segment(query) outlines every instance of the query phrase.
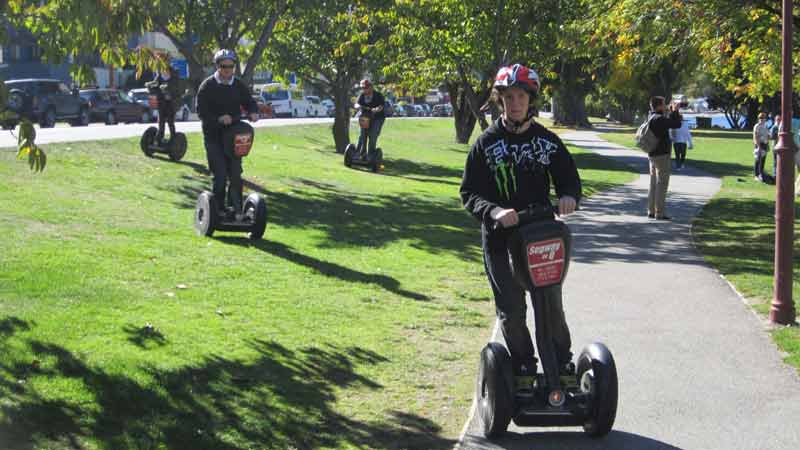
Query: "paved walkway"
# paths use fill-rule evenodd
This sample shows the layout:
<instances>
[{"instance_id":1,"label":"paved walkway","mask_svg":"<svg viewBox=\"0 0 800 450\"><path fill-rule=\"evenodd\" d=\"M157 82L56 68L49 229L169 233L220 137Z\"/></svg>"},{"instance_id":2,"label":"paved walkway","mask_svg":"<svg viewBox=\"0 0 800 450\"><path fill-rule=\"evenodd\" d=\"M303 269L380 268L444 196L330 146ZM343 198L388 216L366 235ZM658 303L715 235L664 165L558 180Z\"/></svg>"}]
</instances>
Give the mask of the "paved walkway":
<instances>
[{"instance_id":1,"label":"paved walkway","mask_svg":"<svg viewBox=\"0 0 800 450\"><path fill-rule=\"evenodd\" d=\"M637 181L589 198L568 221L574 236L574 253L565 289L565 307L576 353L593 339L607 343L615 357L620 381L620 401L614 430L606 437L595 441L583 435L581 428L517 428L512 424L508 433L496 443L483 440L474 417L468 423L460 449L603 449L636 450L642 449L755 450L797 449L800 442L800 379L794 369L781 362L783 358L765 330L765 323L756 317L718 273L705 264L692 244L690 220L719 189L721 181L693 168L672 173L667 208L673 222L652 222L645 217L648 182L646 155L603 141L596 132L571 132L562 137L573 144L630 163L642 174Z\"/></svg>"}]
</instances>

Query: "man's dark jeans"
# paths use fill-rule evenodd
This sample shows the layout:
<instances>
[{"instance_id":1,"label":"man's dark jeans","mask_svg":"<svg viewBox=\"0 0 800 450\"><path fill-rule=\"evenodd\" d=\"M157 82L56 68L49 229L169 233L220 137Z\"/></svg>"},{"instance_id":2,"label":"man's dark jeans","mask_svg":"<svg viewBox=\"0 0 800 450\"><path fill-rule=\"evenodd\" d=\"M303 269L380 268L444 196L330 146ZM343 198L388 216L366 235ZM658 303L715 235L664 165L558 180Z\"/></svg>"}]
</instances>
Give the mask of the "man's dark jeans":
<instances>
[{"instance_id":1,"label":"man's dark jeans","mask_svg":"<svg viewBox=\"0 0 800 450\"><path fill-rule=\"evenodd\" d=\"M224 211L225 207L226 191L227 186L228 205L233 207L235 212L238 213L242 211L242 159L225 153L221 141L209 139L207 136L204 141L206 150L209 168L212 174L213 180L213 192L217 205L219 211Z\"/></svg>"},{"instance_id":2,"label":"man's dark jeans","mask_svg":"<svg viewBox=\"0 0 800 450\"><path fill-rule=\"evenodd\" d=\"M171 141L174 137L175 133L175 108L171 101L161 100L159 101L158 116L158 135L157 133L158 142L163 141L165 129L165 124L167 124L169 128Z\"/></svg>"},{"instance_id":3,"label":"man's dark jeans","mask_svg":"<svg viewBox=\"0 0 800 450\"><path fill-rule=\"evenodd\" d=\"M368 141L368 155L373 155L377 145L377 140L380 134L385 118L372 118L370 122L370 127L367 129L362 128L359 138L357 148L360 152L364 150L365 141Z\"/></svg>"},{"instance_id":4,"label":"man's dark jeans","mask_svg":"<svg viewBox=\"0 0 800 450\"><path fill-rule=\"evenodd\" d=\"M509 241L513 242L517 234L510 230L487 231L485 224L482 228L482 244L485 268L495 299L496 313L500 323L504 338L510 353L515 374L521 374L524 365L529 373L535 369L536 363L535 354L530 332L526 324L526 303L525 292L515 280L510 265L508 249ZM554 346L559 366L563 366L572 359L570 335L563 312L563 305L559 301L557 305L551 305L554 309L551 326Z\"/></svg>"}]
</instances>

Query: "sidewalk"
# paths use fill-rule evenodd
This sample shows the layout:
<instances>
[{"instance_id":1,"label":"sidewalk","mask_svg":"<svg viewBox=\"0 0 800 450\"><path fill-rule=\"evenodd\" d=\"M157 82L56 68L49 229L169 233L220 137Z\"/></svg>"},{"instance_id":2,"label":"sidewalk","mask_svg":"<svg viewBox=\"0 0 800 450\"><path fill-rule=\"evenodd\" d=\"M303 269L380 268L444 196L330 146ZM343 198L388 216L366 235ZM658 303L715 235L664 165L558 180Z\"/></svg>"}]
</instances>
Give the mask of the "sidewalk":
<instances>
[{"instance_id":1,"label":"sidewalk","mask_svg":"<svg viewBox=\"0 0 800 450\"><path fill-rule=\"evenodd\" d=\"M718 273L707 265L692 245L690 220L720 188L720 180L690 167L671 175L667 210L673 222L652 221L645 217L649 182L646 154L603 141L596 132L578 131L561 136L565 141L633 165L642 175L634 182L594 196L582 204L582 210L567 219L574 237L574 253L564 291L564 302L575 354L594 339L606 343L614 355L618 369L620 397L615 427L608 436L597 441L584 436L581 428L517 428L512 424L507 434L498 443L483 440L474 416L466 426L460 449L668 449L729 450L796 449L800 438L800 380L794 368L783 363L780 353L765 330L765 323L751 311Z\"/></svg>"}]
</instances>

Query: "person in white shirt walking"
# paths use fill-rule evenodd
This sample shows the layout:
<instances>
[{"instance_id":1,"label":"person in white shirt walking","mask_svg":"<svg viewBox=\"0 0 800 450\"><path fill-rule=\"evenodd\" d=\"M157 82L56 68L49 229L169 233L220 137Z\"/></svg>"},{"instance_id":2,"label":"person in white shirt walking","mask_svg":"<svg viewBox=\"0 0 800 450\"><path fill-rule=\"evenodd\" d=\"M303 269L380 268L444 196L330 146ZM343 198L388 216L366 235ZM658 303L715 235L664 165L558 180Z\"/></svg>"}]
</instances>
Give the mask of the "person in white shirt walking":
<instances>
[{"instance_id":1,"label":"person in white shirt walking","mask_svg":"<svg viewBox=\"0 0 800 450\"><path fill-rule=\"evenodd\" d=\"M669 129L670 137L672 141L675 154L675 170L681 170L685 162L687 152L687 148L692 150L693 146L691 133L689 127L689 121L680 114L681 124L681 128Z\"/></svg>"}]
</instances>

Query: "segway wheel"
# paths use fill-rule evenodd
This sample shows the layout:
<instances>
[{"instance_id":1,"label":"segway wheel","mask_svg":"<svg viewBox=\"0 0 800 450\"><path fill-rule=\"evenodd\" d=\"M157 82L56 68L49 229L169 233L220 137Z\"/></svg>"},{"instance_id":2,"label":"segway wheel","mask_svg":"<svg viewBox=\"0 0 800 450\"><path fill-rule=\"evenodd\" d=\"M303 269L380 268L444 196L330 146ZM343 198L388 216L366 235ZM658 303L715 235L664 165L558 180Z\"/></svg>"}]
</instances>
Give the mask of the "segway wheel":
<instances>
[{"instance_id":1,"label":"segway wheel","mask_svg":"<svg viewBox=\"0 0 800 450\"><path fill-rule=\"evenodd\" d=\"M352 163L356 150L355 146L351 143L346 146L344 153L344 165L347 167L351 167Z\"/></svg>"},{"instance_id":2,"label":"segway wheel","mask_svg":"<svg viewBox=\"0 0 800 450\"><path fill-rule=\"evenodd\" d=\"M262 196L252 192L246 199L244 203L244 213L246 217L252 217L253 223L249 236L250 240L257 240L261 239L264 233L267 222L267 209L266 202Z\"/></svg>"},{"instance_id":3,"label":"segway wheel","mask_svg":"<svg viewBox=\"0 0 800 450\"><path fill-rule=\"evenodd\" d=\"M218 214L217 207L213 193L204 190L199 196L197 200L195 216L195 228L198 235L205 236L212 236L218 219Z\"/></svg>"},{"instance_id":4,"label":"segway wheel","mask_svg":"<svg viewBox=\"0 0 800 450\"><path fill-rule=\"evenodd\" d=\"M492 342L486 345L482 351L477 384L477 410L484 436L491 438L497 437L506 431L510 422L513 411L513 376L510 356L506 348L501 344Z\"/></svg>"},{"instance_id":5,"label":"segway wheel","mask_svg":"<svg viewBox=\"0 0 800 450\"><path fill-rule=\"evenodd\" d=\"M185 134L181 133L177 133L172 139L170 144L171 148L170 149L169 158L173 161L180 161L186 153L187 147L187 140Z\"/></svg>"},{"instance_id":6,"label":"segway wheel","mask_svg":"<svg viewBox=\"0 0 800 450\"><path fill-rule=\"evenodd\" d=\"M380 148L376 148L375 153L371 162L371 168L372 172L376 173L379 171L383 161L383 156L382 151Z\"/></svg>"},{"instance_id":7,"label":"segway wheel","mask_svg":"<svg viewBox=\"0 0 800 450\"><path fill-rule=\"evenodd\" d=\"M591 406L590 413L583 425L584 431L592 437L601 437L607 435L613 427L617 410L618 398L618 381L616 367L612 354L603 343L592 343L581 351L577 364L577 377L580 383L580 389L584 392L589 392L591 397Z\"/></svg>"},{"instance_id":8,"label":"segway wheel","mask_svg":"<svg viewBox=\"0 0 800 450\"><path fill-rule=\"evenodd\" d=\"M148 157L152 157L153 153L151 146L155 144L156 138L159 130L155 127L150 127L145 130L140 140L140 147L144 154Z\"/></svg>"}]
</instances>

